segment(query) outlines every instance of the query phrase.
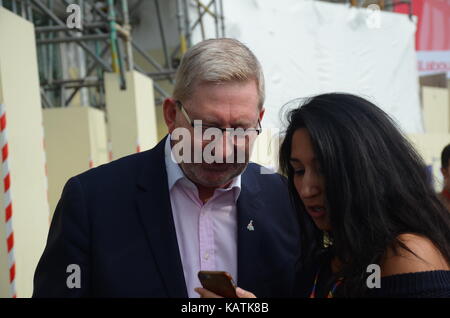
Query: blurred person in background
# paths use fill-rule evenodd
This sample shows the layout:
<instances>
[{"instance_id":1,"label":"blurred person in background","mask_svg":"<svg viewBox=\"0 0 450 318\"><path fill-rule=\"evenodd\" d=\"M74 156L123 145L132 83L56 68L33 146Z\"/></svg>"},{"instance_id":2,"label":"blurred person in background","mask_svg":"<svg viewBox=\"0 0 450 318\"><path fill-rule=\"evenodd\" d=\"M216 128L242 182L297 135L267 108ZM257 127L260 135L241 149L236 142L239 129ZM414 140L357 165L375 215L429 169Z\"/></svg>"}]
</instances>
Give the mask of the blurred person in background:
<instances>
[{"instance_id":1,"label":"blurred person in background","mask_svg":"<svg viewBox=\"0 0 450 318\"><path fill-rule=\"evenodd\" d=\"M439 197L450 213L450 168L449 170L450 162L450 144L449 144L442 150L441 157L441 172L443 176L444 182L442 191L439 193Z\"/></svg>"},{"instance_id":2,"label":"blurred person in background","mask_svg":"<svg viewBox=\"0 0 450 318\"><path fill-rule=\"evenodd\" d=\"M114 161L71 178L66 184L53 218L46 247L37 267L34 280L34 297L198 297L193 288L200 284L197 275L200 270L228 271L241 286L267 297L291 296L294 288L295 266L299 256L299 232L298 217L290 203L286 179L278 174L261 174L261 166L249 162L251 148L248 143L236 144L227 135L229 129L240 128L248 130L252 141L259 134L264 111L264 80L260 64L252 52L239 41L231 39L215 39L204 41L192 47L184 56L178 69L173 97L165 100L163 106L164 117L169 133L155 148ZM195 137L195 129L226 131L226 138L220 139L216 151L222 154L222 163L193 162L188 160L178 163L173 160L173 151L179 142L200 142L201 152L210 144L210 140ZM71 263L80 266L81 285L70 289L67 282L71 273L66 271ZM238 147L244 147L245 162L236 162L234 155ZM190 132L187 140L174 138L178 131Z\"/></svg>"},{"instance_id":3,"label":"blurred person in background","mask_svg":"<svg viewBox=\"0 0 450 318\"><path fill-rule=\"evenodd\" d=\"M350 94L330 93L313 97L289 113L287 130L280 152L280 167L287 176L292 199L300 216L302 227L312 224L314 231L304 231L301 239L302 257L300 261L302 270L297 275L297 296L315 298L354 297L450 297L450 215L441 203L428 179L425 163L386 113L367 100ZM237 289L238 297L255 297L259 294L242 289ZM198 287L198 292L204 297L218 297L207 290Z\"/></svg>"}]
</instances>

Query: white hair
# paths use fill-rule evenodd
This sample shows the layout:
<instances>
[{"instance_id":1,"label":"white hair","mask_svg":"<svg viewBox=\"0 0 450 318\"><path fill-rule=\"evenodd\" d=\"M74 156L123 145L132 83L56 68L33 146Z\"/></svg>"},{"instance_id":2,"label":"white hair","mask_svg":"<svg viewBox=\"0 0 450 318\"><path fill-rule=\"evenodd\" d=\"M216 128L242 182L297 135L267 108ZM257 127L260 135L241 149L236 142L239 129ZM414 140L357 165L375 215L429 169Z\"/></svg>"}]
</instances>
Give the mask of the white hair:
<instances>
[{"instance_id":1,"label":"white hair","mask_svg":"<svg viewBox=\"0 0 450 318\"><path fill-rule=\"evenodd\" d=\"M192 91L195 84L203 82L226 82L255 80L258 88L259 103L258 104L259 108L263 107L265 96L264 79L260 63L250 49L238 40L229 38L221 38L219 39L211 39L203 41L195 45L188 50L183 57L177 71L173 97L178 100L186 100L192 95Z\"/></svg>"}]
</instances>

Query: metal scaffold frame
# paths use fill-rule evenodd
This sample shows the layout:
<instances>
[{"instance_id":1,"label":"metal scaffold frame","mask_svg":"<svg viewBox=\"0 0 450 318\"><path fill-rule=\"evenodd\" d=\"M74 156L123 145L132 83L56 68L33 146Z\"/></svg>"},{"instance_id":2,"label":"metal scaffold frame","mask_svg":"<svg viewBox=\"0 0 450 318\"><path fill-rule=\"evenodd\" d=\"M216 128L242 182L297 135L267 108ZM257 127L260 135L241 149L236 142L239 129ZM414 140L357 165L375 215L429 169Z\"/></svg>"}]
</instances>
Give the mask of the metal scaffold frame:
<instances>
[{"instance_id":1,"label":"metal scaffold frame","mask_svg":"<svg viewBox=\"0 0 450 318\"><path fill-rule=\"evenodd\" d=\"M159 31L161 47L164 54L164 63L159 63L156 58L147 52L131 36L130 15L138 11L143 0L135 1L129 9L129 0L11 0L0 0L1 5L33 23L35 27L42 101L44 108L53 107L64 107L70 105L74 98L83 91L89 90L89 105L101 109L105 107L103 72L114 72L120 75L120 89L126 89L125 71L136 70L152 78L154 84L156 104L160 104L162 100L170 95L160 84L165 80L173 85L177 66L181 57L192 44L192 33L199 29L204 40L205 36L204 18L209 15L214 19L215 37L225 37L225 30L222 0L211 0L206 4L199 0L176 0L176 13L179 38L179 42L173 50L169 49L160 6L162 0L153 0ZM64 77L61 70L67 68L61 48L64 44L72 44L77 47L82 57L80 61L78 78ZM78 4L82 13L82 28L69 28L66 24L66 19L69 14L56 14L54 8L59 5L65 8L72 4ZM133 55L139 55L154 68L153 72L145 71L143 66L134 61ZM189 6L196 7L198 18L191 23L189 13Z\"/></svg>"}]
</instances>

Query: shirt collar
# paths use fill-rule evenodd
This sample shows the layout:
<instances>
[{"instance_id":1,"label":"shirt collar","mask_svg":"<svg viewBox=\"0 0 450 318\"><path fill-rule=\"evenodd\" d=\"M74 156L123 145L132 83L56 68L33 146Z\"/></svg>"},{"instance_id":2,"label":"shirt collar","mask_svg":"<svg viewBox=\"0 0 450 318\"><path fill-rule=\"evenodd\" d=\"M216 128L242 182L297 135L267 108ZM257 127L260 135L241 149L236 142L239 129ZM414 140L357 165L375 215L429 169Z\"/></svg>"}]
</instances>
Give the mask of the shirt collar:
<instances>
[{"instance_id":1,"label":"shirt collar","mask_svg":"<svg viewBox=\"0 0 450 318\"><path fill-rule=\"evenodd\" d=\"M171 152L171 136L170 133L166 139L165 146L165 162L168 180L169 191L173 190L172 189L179 180L187 180L184 183L191 185L196 189L195 185L187 178L181 168L177 163ZM234 200L237 201L241 191L241 175L234 178L228 187L224 189L216 189L217 192L226 192L232 190L234 191Z\"/></svg>"},{"instance_id":2,"label":"shirt collar","mask_svg":"<svg viewBox=\"0 0 450 318\"><path fill-rule=\"evenodd\" d=\"M171 190L178 180L185 178L185 176L179 165L177 164L175 159L172 154L170 140L171 140L171 136L170 133L166 139L165 148L165 163L167 172L169 191Z\"/></svg>"}]
</instances>

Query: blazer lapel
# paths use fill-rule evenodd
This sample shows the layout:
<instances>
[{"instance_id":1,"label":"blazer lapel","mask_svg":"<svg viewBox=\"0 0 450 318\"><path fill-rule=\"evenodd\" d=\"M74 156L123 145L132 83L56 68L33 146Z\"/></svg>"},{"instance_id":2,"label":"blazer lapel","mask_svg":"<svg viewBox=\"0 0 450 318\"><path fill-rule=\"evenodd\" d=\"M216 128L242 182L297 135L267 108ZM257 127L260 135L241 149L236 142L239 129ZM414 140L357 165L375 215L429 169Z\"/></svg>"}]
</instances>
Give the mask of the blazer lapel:
<instances>
[{"instance_id":1,"label":"blazer lapel","mask_svg":"<svg viewBox=\"0 0 450 318\"><path fill-rule=\"evenodd\" d=\"M170 196L168 188L167 176L164 159L164 154L165 138L150 152L151 157L140 175L138 182L138 192L137 197L138 211L147 236L148 242L151 248L164 283L169 297L180 298L184 298L188 297L177 240L175 227L171 209Z\"/></svg>"},{"instance_id":2,"label":"blazer lapel","mask_svg":"<svg viewBox=\"0 0 450 318\"><path fill-rule=\"evenodd\" d=\"M258 195L260 191L259 185L255 177L254 179L251 171L247 171L251 167L248 167L242 178L242 189L237 203L238 227L237 233L238 235L238 286L256 292L254 282L258 282L258 275L260 266L259 257L263 253L261 244L261 235L263 235L263 230L258 230L261 220L259 216L262 209Z\"/></svg>"}]
</instances>

